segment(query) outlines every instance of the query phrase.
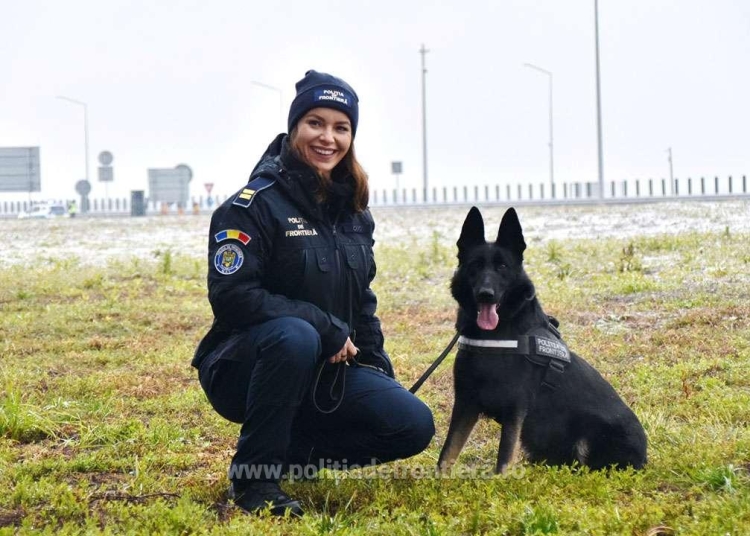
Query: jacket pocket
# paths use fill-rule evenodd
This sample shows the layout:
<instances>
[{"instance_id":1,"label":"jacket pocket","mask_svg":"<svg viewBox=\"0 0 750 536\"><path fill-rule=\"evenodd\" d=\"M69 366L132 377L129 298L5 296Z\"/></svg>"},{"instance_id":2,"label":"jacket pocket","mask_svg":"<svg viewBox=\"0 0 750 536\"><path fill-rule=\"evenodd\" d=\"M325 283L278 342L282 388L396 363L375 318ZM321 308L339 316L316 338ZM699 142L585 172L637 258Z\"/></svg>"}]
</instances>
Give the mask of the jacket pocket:
<instances>
[{"instance_id":1,"label":"jacket pocket","mask_svg":"<svg viewBox=\"0 0 750 536\"><path fill-rule=\"evenodd\" d=\"M331 261L332 261L330 253L327 249L323 248L317 248L316 251L316 255L317 265L320 271L325 273L330 272L331 268Z\"/></svg>"},{"instance_id":2,"label":"jacket pocket","mask_svg":"<svg viewBox=\"0 0 750 536\"><path fill-rule=\"evenodd\" d=\"M357 269L364 265L364 259L363 246L359 245L346 245L344 248L346 259L347 266L351 269Z\"/></svg>"}]
</instances>

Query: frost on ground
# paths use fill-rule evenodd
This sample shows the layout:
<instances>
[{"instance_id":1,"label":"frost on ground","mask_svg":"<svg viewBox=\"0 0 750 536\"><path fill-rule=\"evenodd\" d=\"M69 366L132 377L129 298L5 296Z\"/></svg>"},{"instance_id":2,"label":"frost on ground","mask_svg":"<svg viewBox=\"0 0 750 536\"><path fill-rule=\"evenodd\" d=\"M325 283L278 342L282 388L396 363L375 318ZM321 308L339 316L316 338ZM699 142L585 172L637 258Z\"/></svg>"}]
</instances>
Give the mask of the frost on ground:
<instances>
[{"instance_id":1,"label":"frost on ground","mask_svg":"<svg viewBox=\"0 0 750 536\"><path fill-rule=\"evenodd\" d=\"M527 241L546 241L556 239L591 239L609 237L626 237L693 232L729 232L741 233L750 231L750 201L727 201L723 202L683 202L623 205L557 206L533 206L516 208ZM424 208L375 208L373 212L376 222L376 240L383 242L401 241L407 243L437 240L453 243L458 239L463 221L469 209L469 205L463 206ZM493 239L507 206L488 206L480 208L484 218L487 240Z\"/></svg>"},{"instance_id":2,"label":"frost on ground","mask_svg":"<svg viewBox=\"0 0 750 536\"><path fill-rule=\"evenodd\" d=\"M210 215L169 215L134 218L79 218L56 220L0 220L0 266L21 265L33 267L61 260L72 260L89 265L106 265L109 261L133 258L156 260L166 252L202 261L206 259ZM648 204L580 206L524 206L517 209L527 242L542 242L554 239L592 239L608 237L625 237L693 232L717 232L750 233L750 201L722 201L718 202L671 202ZM375 240L380 244L426 244L436 240L445 244L455 244L469 206L372 208L376 224ZM506 206L488 206L481 209L485 220L487 239L493 239Z\"/></svg>"}]
</instances>

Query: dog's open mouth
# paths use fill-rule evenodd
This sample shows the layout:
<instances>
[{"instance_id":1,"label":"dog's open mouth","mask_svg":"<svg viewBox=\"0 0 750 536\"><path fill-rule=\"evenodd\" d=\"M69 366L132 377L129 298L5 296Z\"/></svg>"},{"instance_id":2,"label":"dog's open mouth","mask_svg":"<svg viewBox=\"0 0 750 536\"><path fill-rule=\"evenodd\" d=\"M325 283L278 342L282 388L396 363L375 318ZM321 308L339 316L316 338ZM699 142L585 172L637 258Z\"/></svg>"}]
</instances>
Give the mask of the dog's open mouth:
<instances>
[{"instance_id":1,"label":"dog's open mouth","mask_svg":"<svg viewBox=\"0 0 750 536\"><path fill-rule=\"evenodd\" d=\"M485 330L493 330L497 327L499 320L497 312L498 304L492 303L480 303L477 318L477 324L480 329Z\"/></svg>"}]
</instances>

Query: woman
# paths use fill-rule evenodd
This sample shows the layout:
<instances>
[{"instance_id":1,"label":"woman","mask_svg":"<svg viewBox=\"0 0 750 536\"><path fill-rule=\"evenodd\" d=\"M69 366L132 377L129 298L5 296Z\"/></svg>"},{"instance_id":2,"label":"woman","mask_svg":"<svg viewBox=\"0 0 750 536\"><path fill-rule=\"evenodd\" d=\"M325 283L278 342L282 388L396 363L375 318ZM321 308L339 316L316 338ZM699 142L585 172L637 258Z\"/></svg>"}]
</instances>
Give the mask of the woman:
<instances>
[{"instance_id":1,"label":"woman","mask_svg":"<svg viewBox=\"0 0 750 536\"><path fill-rule=\"evenodd\" d=\"M375 464L411 456L424 450L435 432L430 410L396 381L376 313L376 296L369 286L376 272L372 247L374 223L369 211L367 177L355 156L353 140L358 126L358 96L344 80L311 70L296 85L297 94L289 110L288 135L281 134L273 141L253 171L248 184L215 211L210 224L208 296L214 315L214 325L198 346L193 362L210 403L221 416L243 425L229 472L235 504L251 513L270 506L272 513L302 515L301 505L279 489L281 475L309 476L309 468L346 468Z\"/></svg>"}]
</instances>

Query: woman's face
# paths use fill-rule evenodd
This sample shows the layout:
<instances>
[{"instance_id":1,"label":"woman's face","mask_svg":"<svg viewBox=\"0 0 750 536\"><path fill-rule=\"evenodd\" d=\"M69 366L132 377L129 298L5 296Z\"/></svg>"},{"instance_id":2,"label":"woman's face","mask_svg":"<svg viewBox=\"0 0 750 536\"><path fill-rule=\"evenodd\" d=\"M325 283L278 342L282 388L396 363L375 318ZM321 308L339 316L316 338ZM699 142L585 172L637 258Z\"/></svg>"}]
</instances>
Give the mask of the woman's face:
<instances>
[{"instance_id":1,"label":"woman's face","mask_svg":"<svg viewBox=\"0 0 750 536\"><path fill-rule=\"evenodd\" d=\"M352 132L351 123L347 115L340 111L328 108L319 107L311 110L300 119L296 126L296 133L292 140L293 146L305 162L316 170L323 176L330 179L331 172L344 157L350 149L352 142Z\"/></svg>"}]
</instances>

